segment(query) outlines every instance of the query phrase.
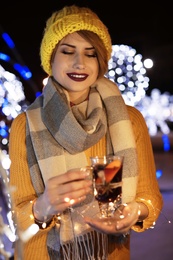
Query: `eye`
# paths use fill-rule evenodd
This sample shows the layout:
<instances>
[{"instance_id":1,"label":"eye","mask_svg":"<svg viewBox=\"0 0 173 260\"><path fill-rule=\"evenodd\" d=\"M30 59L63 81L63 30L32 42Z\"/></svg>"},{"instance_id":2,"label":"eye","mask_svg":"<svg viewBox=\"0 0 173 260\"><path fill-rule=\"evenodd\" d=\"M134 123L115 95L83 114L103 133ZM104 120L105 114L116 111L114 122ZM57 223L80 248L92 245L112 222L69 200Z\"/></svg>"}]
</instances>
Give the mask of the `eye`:
<instances>
[{"instance_id":1,"label":"eye","mask_svg":"<svg viewBox=\"0 0 173 260\"><path fill-rule=\"evenodd\" d=\"M96 52L91 52L93 53L88 53L85 55L91 58L96 58L97 56Z\"/></svg>"},{"instance_id":2,"label":"eye","mask_svg":"<svg viewBox=\"0 0 173 260\"><path fill-rule=\"evenodd\" d=\"M71 55L75 53L73 51L69 51L63 50L62 53L66 55Z\"/></svg>"},{"instance_id":3,"label":"eye","mask_svg":"<svg viewBox=\"0 0 173 260\"><path fill-rule=\"evenodd\" d=\"M95 54L87 54L87 56L93 58L97 57L97 55Z\"/></svg>"}]
</instances>

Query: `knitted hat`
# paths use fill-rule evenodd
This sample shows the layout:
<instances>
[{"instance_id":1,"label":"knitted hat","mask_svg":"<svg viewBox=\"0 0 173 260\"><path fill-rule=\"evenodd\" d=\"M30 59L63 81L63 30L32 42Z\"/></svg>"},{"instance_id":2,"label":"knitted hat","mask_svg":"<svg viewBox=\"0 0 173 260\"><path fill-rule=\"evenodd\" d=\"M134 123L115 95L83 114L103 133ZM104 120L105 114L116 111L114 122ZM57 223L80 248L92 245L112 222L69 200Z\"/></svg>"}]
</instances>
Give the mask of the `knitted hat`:
<instances>
[{"instance_id":1,"label":"knitted hat","mask_svg":"<svg viewBox=\"0 0 173 260\"><path fill-rule=\"evenodd\" d=\"M96 14L88 8L84 7L80 7L73 5L71 6L67 6L59 11L53 13L51 17L47 21L46 26L40 48L41 64L43 68L48 75L51 75L51 66L50 62L52 53L55 47L59 41L69 34L81 30L86 30L91 31L97 34L103 42L104 45L107 51L107 60L109 60L111 56L112 49L112 45L110 36L107 28L102 22Z\"/></svg>"}]
</instances>

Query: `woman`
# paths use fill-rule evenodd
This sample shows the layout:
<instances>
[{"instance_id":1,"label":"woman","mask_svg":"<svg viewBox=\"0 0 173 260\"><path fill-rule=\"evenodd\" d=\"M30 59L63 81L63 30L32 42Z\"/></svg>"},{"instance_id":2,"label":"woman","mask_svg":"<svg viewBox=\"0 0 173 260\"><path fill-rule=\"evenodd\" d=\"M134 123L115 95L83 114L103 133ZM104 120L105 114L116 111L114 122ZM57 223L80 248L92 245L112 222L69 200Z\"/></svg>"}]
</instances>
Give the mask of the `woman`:
<instances>
[{"instance_id":1,"label":"woman","mask_svg":"<svg viewBox=\"0 0 173 260\"><path fill-rule=\"evenodd\" d=\"M41 95L29 106L25 112L20 114L13 122L10 133L10 143L9 150L11 162L10 175L10 184L16 188L13 194L13 199L15 214L19 230L24 231L34 223L38 224L40 229L32 238L23 245L23 256L25 260L36 259L79 259L83 260L94 259L130 259L130 229L141 232L153 226L159 215L163 201L157 182L152 148L148 131L145 121L140 112L133 107L126 106L116 84L104 77L108 67L108 62L111 56L111 39L106 27L94 12L88 8L73 6L65 6L62 10L53 13L47 22L40 48L41 63L44 70L49 76L48 81ZM81 169L90 164L88 157L98 155L106 155L109 154L124 155L122 198L122 219L113 221L108 225L95 217L99 211L97 202L90 203L92 183L88 178L88 172ZM16 247L15 258L19 252Z\"/></svg>"}]
</instances>

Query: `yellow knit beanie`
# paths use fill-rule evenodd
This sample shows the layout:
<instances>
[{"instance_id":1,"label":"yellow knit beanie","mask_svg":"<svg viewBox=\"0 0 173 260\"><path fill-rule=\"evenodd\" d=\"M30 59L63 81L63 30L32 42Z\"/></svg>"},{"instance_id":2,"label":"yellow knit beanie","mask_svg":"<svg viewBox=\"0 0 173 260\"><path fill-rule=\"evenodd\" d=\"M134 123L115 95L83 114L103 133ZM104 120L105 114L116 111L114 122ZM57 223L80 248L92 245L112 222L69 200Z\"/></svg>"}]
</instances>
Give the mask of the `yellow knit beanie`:
<instances>
[{"instance_id":1,"label":"yellow knit beanie","mask_svg":"<svg viewBox=\"0 0 173 260\"><path fill-rule=\"evenodd\" d=\"M41 64L45 72L49 75L51 75L51 66L50 62L52 53L55 47L60 40L69 34L81 30L86 30L91 31L97 34L103 42L104 45L107 51L107 60L109 60L111 56L112 49L112 45L110 36L107 28L102 22L96 14L87 7L80 7L74 5L70 6L66 6L62 9L58 11L53 13L51 17L47 21L46 26L41 44L40 50Z\"/></svg>"}]
</instances>

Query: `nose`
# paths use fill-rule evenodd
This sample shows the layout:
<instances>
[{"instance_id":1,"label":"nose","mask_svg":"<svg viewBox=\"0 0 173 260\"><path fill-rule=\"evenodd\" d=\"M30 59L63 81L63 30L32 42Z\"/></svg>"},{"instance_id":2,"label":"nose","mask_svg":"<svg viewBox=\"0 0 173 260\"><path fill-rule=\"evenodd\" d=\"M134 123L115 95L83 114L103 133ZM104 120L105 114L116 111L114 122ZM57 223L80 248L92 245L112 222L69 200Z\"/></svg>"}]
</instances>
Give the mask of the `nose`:
<instances>
[{"instance_id":1,"label":"nose","mask_svg":"<svg viewBox=\"0 0 173 260\"><path fill-rule=\"evenodd\" d=\"M83 55L76 55L75 60L74 58L73 68L81 70L85 68L84 60L82 56Z\"/></svg>"}]
</instances>

